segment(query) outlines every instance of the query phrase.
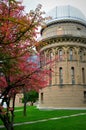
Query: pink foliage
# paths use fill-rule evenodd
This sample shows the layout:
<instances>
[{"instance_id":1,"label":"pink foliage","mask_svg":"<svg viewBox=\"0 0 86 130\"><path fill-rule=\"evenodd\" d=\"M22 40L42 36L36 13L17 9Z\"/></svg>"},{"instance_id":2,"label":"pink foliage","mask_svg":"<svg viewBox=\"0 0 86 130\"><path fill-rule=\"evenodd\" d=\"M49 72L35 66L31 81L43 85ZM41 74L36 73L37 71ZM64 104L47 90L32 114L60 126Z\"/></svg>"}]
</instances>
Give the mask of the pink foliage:
<instances>
[{"instance_id":1,"label":"pink foliage","mask_svg":"<svg viewBox=\"0 0 86 130\"><path fill-rule=\"evenodd\" d=\"M36 55L36 52L32 49L38 44L36 40L38 33L38 26L42 25L41 22L45 20L42 16L43 12L41 12L41 5L38 6L35 10L36 11L31 11L30 13L26 14L24 12L24 7L20 4L22 3L15 0L1 0L0 3L0 101L1 99L0 106L0 118L7 129L9 129L9 127L13 127L14 112L15 102L15 97L17 93L22 93L24 88L26 91L33 90L40 91L38 90L44 88L47 84L46 75L49 73L48 70L42 70L40 66L39 65L39 58L37 58L33 60L34 55ZM3 108L3 103L5 102L6 104L6 109ZM12 106L10 108L10 102Z\"/></svg>"},{"instance_id":2,"label":"pink foliage","mask_svg":"<svg viewBox=\"0 0 86 130\"><path fill-rule=\"evenodd\" d=\"M44 19L41 15L42 15L42 12L40 11L41 7L41 5L40 5L33 11L28 14L26 14L22 11L24 11L24 6L21 5L21 2L17 2L14 0L13 1L3 0L4 1L0 2L0 59L2 62L0 65L1 68L3 72L3 74L4 75L0 76L0 91L5 91L9 90L10 91L6 94L14 93L14 91L17 93L22 90L22 86L27 88L27 90L32 89L34 89L38 91L41 88L45 87L47 83L45 79L47 71L48 70L41 70L40 67L38 68L39 59L40 58L36 59L36 62L29 60L32 56L33 54L34 56L33 46L36 46L37 42L36 39L38 32L38 27Z\"/></svg>"}]
</instances>

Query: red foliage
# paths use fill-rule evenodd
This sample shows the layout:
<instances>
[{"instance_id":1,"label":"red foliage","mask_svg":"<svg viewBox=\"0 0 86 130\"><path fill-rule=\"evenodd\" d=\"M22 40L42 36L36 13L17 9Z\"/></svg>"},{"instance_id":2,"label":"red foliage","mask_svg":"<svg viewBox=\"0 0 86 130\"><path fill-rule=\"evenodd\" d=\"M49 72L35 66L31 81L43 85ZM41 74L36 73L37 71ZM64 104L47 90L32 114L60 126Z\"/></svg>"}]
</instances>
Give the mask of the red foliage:
<instances>
[{"instance_id":1,"label":"red foliage","mask_svg":"<svg viewBox=\"0 0 86 130\"><path fill-rule=\"evenodd\" d=\"M24 7L21 4L21 2L17 2L14 0L4 0L0 2L0 44L0 59L2 62L0 66L1 66L3 72L3 76L0 77L0 87L2 92L4 88L9 88L9 92L5 94L7 94L11 91L17 87L17 88L20 86L25 86L29 89L33 88L37 90L41 87L45 86L44 84L46 83L43 77L44 77L45 73L44 74L43 70L38 69L38 64L33 62L30 62L28 59L33 52L32 47L37 44L36 38L37 32L37 28L41 23L42 19L43 21L42 12L41 13L40 10L41 6L39 5L33 13L33 11L26 15L23 11L24 11Z\"/></svg>"},{"instance_id":2,"label":"red foliage","mask_svg":"<svg viewBox=\"0 0 86 130\"><path fill-rule=\"evenodd\" d=\"M30 60L31 58L35 53L32 48L37 44L36 38L38 33L37 30L38 27L44 19L42 16L42 12L40 11L41 7L41 5L38 6L35 10L36 11L31 11L30 13L26 14L24 12L24 8L21 4L21 2L17 2L16 0L1 0L0 3L0 75L0 98L2 98L2 101L0 107L0 114L4 113L3 112L1 106L2 106L4 101L6 102L7 106L7 110L6 123L5 121L5 117L4 117L0 115L0 117L4 123L6 128L10 125L7 125L11 122L8 117L9 113L10 110L14 109L14 99L16 94L20 92L22 92L22 88L26 88L27 91L34 89L38 91L41 88L45 87L47 83L45 79L46 75L49 72L46 70L42 70L38 65L38 59L35 59L36 61ZM10 109L10 101L12 97L13 99L13 104L12 109ZM13 113L12 111L12 115L13 117Z\"/></svg>"}]
</instances>

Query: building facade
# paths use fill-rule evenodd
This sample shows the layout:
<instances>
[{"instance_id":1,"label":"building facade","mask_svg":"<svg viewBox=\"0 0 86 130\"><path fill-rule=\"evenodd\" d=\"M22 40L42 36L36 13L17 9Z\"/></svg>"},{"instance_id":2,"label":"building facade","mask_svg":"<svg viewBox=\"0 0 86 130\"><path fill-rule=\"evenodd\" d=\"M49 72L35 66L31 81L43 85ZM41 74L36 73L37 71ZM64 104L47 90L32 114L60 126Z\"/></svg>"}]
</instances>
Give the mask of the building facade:
<instances>
[{"instance_id":1,"label":"building facade","mask_svg":"<svg viewBox=\"0 0 86 130\"><path fill-rule=\"evenodd\" d=\"M75 109L79 108L81 109L86 108L86 21L85 17L80 10L76 9L75 7L69 6L65 6L61 7L56 7L48 13L51 17L52 15L52 19L46 22L46 27L41 29L41 35L40 46L36 49L40 50L41 55L43 58L42 62L41 60L41 65L46 67L52 70L49 75L49 85L45 88L41 90L40 89L39 98L39 108L46 108L69 109ZM46 63L48 63L48 61L52 61L50 65Z\"/></svg>"}]
</instances>

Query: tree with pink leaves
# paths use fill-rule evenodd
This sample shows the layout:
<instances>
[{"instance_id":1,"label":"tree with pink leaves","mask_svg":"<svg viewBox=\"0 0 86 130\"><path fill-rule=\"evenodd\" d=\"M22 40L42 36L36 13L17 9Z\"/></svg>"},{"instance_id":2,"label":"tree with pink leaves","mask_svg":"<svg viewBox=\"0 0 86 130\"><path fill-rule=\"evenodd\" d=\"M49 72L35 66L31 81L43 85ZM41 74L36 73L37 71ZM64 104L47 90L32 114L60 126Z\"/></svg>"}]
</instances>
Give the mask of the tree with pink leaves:
<instances>
[{"instance_id":1,"label":"tree with pink leaves","mask_svg":"<svg viewBox=\"0 0 86 130\"><path fill-rule=\"evenodd\" d=\"M39 6L34 10L36 11L30 11L29 13L25 14L24 11L24 7L23 7L21 2L14 0L1 0L0 3L0 100L1 98L0 107L0 118L2 121L4 125L7 130L13 130L14 115L15 101L16 94L19 93L23 92L23 90L28 91L33 90L40 91L38 90L45 87L47 83L45 77L48 72L49 71L40 69L39 64L38 66L39 58L36 58L36 62L35 62L32 60L30 60L32 56L34 53L33 48L37 43L36 39L38 32L38 26L41 26L43 21L46 19L42 17L43 12L41 12L41 5L37 5ZM5 101L7 108L4 109L3 105Z\"/></svg>"}]
</instances>

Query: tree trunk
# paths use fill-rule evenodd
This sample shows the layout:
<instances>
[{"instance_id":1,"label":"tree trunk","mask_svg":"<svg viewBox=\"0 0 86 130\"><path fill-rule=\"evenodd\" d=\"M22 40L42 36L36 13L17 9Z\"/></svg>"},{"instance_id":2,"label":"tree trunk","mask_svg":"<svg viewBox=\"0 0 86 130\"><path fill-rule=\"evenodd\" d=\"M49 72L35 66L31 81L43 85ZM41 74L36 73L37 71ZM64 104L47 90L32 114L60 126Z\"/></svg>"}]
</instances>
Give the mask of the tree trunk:
<instances>
[{"instance_id":1,"label":"tree trunk","mask_svg":"<svg viewBox=\"0 0 86 130\"><path fill-rule=\"evenodd\" d=\"M12 115L11 120L11 126L12 130L15 128L13 127L14 121L14 112L15 102L16 94L14 94L13 99L13 106L12 104L13 110L11 112Z\"/></svg>"},{"instance_id":2,"label":"tree trunk","mask_svg":"<svg viewBox=\"0 0 86 130\"><path fill-rule=\"evenodd\" d=\"M26 116L26 106L27 104L24 100L24 108L23 115Z\"/></svg>"},{"instance_id":3,"label":"tree trunk","mask_svg":"<svg viewBox=\"0 0 86 130\"><path fill-rule=\"evenodd\" d=\"M14 130L13 124L10 122L6 124L6 122L4 125L6 129L7 130Z\"/></svg>"},{"instance_id":4,"label":"tree trunk","mask_svg":"<svg viewBox=\"0 0 86 130\"><path fill-rule=\"evenodd\" d=\"M23 91L24 99L24 106L23 115L26 116L26 108L27 102L26 91L24 87Z\"/></svg>"},{"instance_id":5,"label":"tree trunk","mask_svg":"<svg viewBox=\"0 0 86 130\"><path fill-rule=\"evenodd\" d=\"M14 125L13 127L14 119L14 111L15 101L15 97L16 95L14 93L13 98L12 102L13 100L12 104L12 108L9 110L10 107L9 106L11 99L10 97L7 101L6 99L7 103L7 110L6 113L7 111L6 115L0 115L0 119L1 119L6 129L7 130L14 130Z\"/></svg>"},{"instance_id":6,"label":"tree trunk","mask_svg":"<svg viewBox=\"0 0 86 130\"><path fill-rule=\"evenodd\" d=\"M12 126L10 121L9 123L9 120L7 116L4 116L0 115L0 119L1 119L3 123L5 128L7 129L5 130L13 130L13 126Z\"/></svg>"}]
</instances>

